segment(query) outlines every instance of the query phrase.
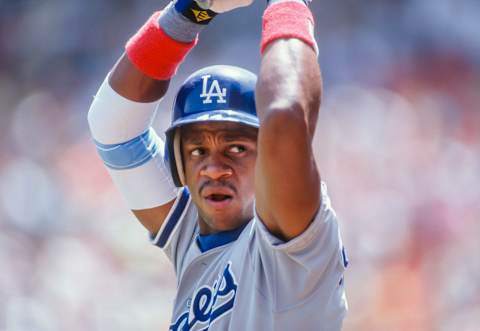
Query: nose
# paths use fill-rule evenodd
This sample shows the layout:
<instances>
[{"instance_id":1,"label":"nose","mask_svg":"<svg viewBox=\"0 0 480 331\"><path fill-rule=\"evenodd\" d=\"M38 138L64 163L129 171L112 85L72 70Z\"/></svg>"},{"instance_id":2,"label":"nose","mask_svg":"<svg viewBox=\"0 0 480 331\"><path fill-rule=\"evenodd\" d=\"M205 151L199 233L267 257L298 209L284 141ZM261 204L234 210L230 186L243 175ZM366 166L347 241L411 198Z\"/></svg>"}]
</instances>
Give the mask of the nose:
<instances>
[{"instance_id":1,"label":"nose","mask_svg":"<svg viewBox=\"0 0 480 331\"><path fill-rule=\"evenodd\" d=\"M206 164L202 168L200 172L200 176L205 176L213 180L217 180L222 178L226 178L230 177L233 173L232 168L222 161L221 157L217 155L212 155L206 160Z\"/></svg>"}]
</instances>

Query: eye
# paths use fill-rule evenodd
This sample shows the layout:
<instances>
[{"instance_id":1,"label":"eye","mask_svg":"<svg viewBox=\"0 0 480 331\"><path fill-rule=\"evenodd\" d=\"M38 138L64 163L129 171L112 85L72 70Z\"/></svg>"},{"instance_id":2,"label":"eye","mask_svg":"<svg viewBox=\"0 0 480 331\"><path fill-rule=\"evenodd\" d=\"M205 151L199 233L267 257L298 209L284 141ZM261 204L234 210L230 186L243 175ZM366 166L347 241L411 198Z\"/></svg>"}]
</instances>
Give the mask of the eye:
<instances>
[{"instance_id":1,"label":"eye","mask_svg":"<svg viewBox=\"0 0 480 331\"><path fill-rule=\"evenodd\" d=\"M229 147L229 152L236 154L241 153L246 151L246 147L242 145L233 145Z\"/></svg>"},{"instance_id":2,"label":"eye","mask_svg":"<svg viewBox=\"0 0 480 331\"><path fill-rule=\"evenodd\" d=\"M193 156L201 156L205 154L205 150L202 148L196 148L192 150L191 150L190 154Z\"/></svg>"}]
</instances>

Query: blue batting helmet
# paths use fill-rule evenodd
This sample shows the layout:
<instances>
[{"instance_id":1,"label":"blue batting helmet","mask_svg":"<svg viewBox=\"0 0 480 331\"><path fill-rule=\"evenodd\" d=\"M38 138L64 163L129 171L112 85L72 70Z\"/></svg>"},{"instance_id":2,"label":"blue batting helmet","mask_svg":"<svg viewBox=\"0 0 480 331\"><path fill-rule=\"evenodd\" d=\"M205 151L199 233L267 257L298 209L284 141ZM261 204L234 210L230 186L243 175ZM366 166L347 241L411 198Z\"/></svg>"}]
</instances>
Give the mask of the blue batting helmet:
<instances>
[{"instance_id":1,"label":"blue batting helmet","mask_svg":"<svg viewBox=\"0 0 480 331\"><path fill-rule=\"evenodd\" d=\"M176 129L188 124L202 122L234 122L258 128L259 122L256 112L254 95L256 82L256 75L244 69L232 66L222 65L217 65L204 68L194 73L183 83L176 96L173 109L172 123L166 132L165 155L166 161L170 168L175 185L179 188L185 184L184 180L183 165L181 157L180 130Z\"/></svg>"}]
</instances>

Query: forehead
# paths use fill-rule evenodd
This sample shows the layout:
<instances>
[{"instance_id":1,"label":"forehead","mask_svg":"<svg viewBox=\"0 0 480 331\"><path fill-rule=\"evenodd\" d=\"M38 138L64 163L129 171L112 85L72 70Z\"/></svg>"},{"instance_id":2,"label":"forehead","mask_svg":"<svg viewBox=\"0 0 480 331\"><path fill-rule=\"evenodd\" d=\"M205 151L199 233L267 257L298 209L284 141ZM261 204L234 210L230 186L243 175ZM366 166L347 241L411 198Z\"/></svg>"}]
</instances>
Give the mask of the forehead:
<instances>
[{"instance_id":1,"label":"forehead","mask_svg":"<svg viewBox=\"0 0 480 331\"><path fill-rule=\"evenodd\" d=\"M219 136L227 140L251 140L256 141L257 137L258 129L253 127L231 122L206 122L202 123L196 123L187 125L181 128L182 140L188 142L201 141L210 135Z\"/></svg>"}]
</instances>

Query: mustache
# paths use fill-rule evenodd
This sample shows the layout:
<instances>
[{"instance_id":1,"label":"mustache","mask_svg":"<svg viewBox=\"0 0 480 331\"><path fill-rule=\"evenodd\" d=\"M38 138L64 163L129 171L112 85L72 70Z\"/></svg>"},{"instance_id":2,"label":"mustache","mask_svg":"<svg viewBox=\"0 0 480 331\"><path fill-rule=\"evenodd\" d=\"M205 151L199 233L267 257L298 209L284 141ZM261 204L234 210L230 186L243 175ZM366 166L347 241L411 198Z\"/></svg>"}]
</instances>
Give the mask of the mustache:
<instances>
[{"instance_id":1,"label":"mustache","mask_svg":"<svg viewBox=\"0 0 480 331\"><path fill-rule=\"evenodd\" d=\"M201 195L203 190L208 187L217 188L226 187L233 191L236 195L237 192L236 187L231 183L226 180L208 180L206 181L200 185L198 192L199 192L199 195Z\"/></svg>"}]
</instances>

